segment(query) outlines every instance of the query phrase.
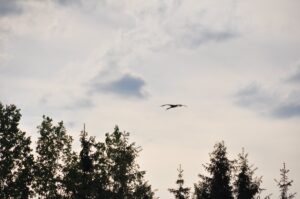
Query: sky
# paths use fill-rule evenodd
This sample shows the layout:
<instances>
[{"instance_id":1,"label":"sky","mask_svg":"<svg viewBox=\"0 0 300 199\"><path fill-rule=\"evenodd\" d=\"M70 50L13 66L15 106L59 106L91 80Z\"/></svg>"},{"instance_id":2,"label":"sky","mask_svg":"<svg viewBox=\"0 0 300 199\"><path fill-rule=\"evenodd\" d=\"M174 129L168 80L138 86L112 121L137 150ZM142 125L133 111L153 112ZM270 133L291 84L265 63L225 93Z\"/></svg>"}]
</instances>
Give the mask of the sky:
<instances>
[{"instance_id":1,"label":"sky","mask_svg":"<svg viewBox=\"0 0 300 199\"><path fill-rule=\"evenodd\" d=\"M130 132L130 140L143 148L138 159L141 169L147 171L146 178L156 191L156 195L164 199L173 196L166 190L176 186L177 169L180 163L184 171L185 185L191 187L199 180L198 173L206 174L202 166L209 161L209 155L215 143L223 140L228 149L228 158L235 159L244 147L249 156L249 162L257 167L256 176L263 176L264 196L272 192L275 199L279 193L273 178L279 179L279 171L284 161L290 170L289 176L294 182L291 190L300 193L300 149L299 145L300 131L300 0L200 0L151 0L147 1L131 0L18 0L0 0L0 101L4 104L15 104L21 109L22 117L21 126L35 142L38 135L36 127L41 123L43 114L52 117L55 122L64 121L69 134L75 138L74 149L79 150L78 138L85 122L88 133L102 141L106 132L112 132L116 124L123 131ZM166 111L159 106L166 103L181 103L189 106Z\"/></svg>"}]
</instances>

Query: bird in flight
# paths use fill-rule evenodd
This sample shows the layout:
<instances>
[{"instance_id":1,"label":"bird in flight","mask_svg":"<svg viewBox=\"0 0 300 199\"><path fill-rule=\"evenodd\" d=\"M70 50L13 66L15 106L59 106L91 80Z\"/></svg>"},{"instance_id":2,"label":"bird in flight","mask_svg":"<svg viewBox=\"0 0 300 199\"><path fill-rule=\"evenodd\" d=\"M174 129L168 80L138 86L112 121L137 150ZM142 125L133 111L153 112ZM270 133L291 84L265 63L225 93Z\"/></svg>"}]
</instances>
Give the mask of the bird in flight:
<instances>
[{"instance_id":1,"label":"bird in flight","mask_svg":"<svg viewBox=\"0 0 300 199\"><path fill-rule=\"evenodd\" d=\"M188 107L186 105L180 104L164 104L162 105L161 106L161 107L168 106L166 109L167 110L174 108L185 106L183 107Z\"/></svg>"}]
</instances>

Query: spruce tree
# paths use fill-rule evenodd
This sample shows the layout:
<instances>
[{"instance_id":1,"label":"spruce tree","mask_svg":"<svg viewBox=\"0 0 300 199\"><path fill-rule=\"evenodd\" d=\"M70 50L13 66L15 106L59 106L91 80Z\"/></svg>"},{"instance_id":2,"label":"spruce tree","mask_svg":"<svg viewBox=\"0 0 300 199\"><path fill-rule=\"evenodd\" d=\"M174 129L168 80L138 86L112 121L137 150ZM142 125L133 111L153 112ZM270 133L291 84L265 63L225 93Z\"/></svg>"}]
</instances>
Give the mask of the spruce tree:
<instances>
[{"instance_id":1,"label":"spruce tree","mask_svg":"<svg viewBox=\"0 0 300 199\"><path fill-rule=\"evenodd\" d=\"M38 126L38 130L40 137L38 138L36 150L37 156L35 167L35 179L34 188L39 198L43 198L50 199L54 198L57 199L63 198L65 194L64 177L63 175L68 162L72 153L71 149L72 139L71 137L67 135L63 122L59 122L56 127L54 126L51 118L43 116L43 120L40 126Z\"/></svg>"},{"instance_id":2,"label":"spruce tree","mask_svg":"<svg viewBox=\"0 0 300 199\"><path fill-rule=\"evenodd\" d=\"M3 106L0 102L0 198L4 199L13 198L28 199L33 193L30 187L32 183L33 177L32 168L34 160L30 146L31 142L30 137L27 137L25 132L24 132L19 129L19 122L21 118L20 110L14 105Z\"/></svg>"},{"instance_id":3,"label":"spruce tree","mask_svg":"<svg viewBox=\"0 0 300 199\"><path fill-rule=\"evenodd\" d=\"M170 192L174 194L175 198L176 199L187 199L189 198L190 188L186 187L187 188L183 187L184 183L183 174L183 170L181 168L181 164L177 170L178 170L179 174L178 173L178 178L176 182L176 183L178 186L179 187L176 189L171 188L167 190L171 191Z\"/></svg>"},{"instance_id":4,"label":"spruce tree","mask_svg":"<svg viewBox=\"0 0 300 199\"><path fill-rule=\"evenodd\" d=\"M108 190L108 182L107 167L106 158L104 152L104 144L100 142L96 142L94 137L88 137L88 133L86 132L84 127L84 129L81 133L80 139L81 145L81 150L79 154L77 165L75 164L76 170L72 169L69 171L73 171L70 174L73 174L73 180L71 175L71 184L73 181L73 198L88 199L97 198L101 198L106 199L111 198L110 190Z\"/></svg>"},{"instance_id":5,"label":"spruce tree","mask_svg":"<svg viewBox=\"0 0 300 199\"><path fill-rule=\"evenodd\" d=\"M64 183L65 181L67 195L71 198L77 199L83 199L96 198L95 187L94 189L93 182L94 177L93 174L93 161L91 157L91 148L95 141L93 137L87 138L88 134L85 130L81 132L80 138L81 146L81 150L79 154L73 154L73 157L67 168L65 170Z\"/></svg>"},{"instance_id":6,"label":"spruce tree","mask_svg":"<svg viewBox=\"0 0 300 199\"><path fill-rule=\"evenodd\" d=\"M236 181L234 183L234 192L236 196L236 199L254 199L257 194L259 194L262 189L260 189L261 180L261 176L260 178L254 178L253 175L256 169L252 169L252 166L249 166L248 159L248 154L245 154L243 149L242 153L238 155L238 160Z\"/></svg>"},{"instance_id":7,"label":"spruce tree","mask_svg":"<svg viewBox=\"0 0 300 199\"><path fill-rule=\"evenodd\" d=\"M199 177L202 179L197 183L199 184L194 184L194 198L197 199L210 199L211 197L210 179L210 178L203 175L199 174Z\"/></svg>"},{"instance_id":8,"label":"spruce tree","mask_svg":"<svg viewBox=\"0 0 300 199\"><path fill-rule=\"evenodd\" d=\"M139 167L135 160L141 148L135 146L135 143L129 143L128 141L129 133L124 133L119 131L117 126L112 134L107 133L106 138L104 143L95 141L95 137L89 137L85 129L81 134L80 143L81 141L81 150L78 156L73 159L73 163L71 163L66 176L65 179L67 186L67 192L70 198L79 199L148 199L155 197L150 185L144 179L145 171L139 171Z\"/></svg>"},{"instance_id":9,"label":"spruce tree","mask_svg":"<svg viewBox=\"0 0 300 199\"><path fill-rule=\"evenodd\" d=\"M233 193L231 183L231 173L233 166L233 162L227 158L227 153L226 148L224 142L222 142L215 144L214 150L210 155L210 163L204 166L205 170L210 174L210 178L203 175L198 176L202 179L199 183L195 185L195 192L194 194L197 199L207 198L212 199L233 199Z\"/></svg>"},{"instance_id":10,"label":"spruce tree","mask_svg":"<svg viewBox=\"0 0 300 199\"><path fill-rule=\"evenodd\" d=\"M91 198L95 198L95 190L93 184L93 169L94 171L93 161L91 155L91 148L95 141L94 137L87 138L87 134L84 129L81 135L80 142L81 140L81 146L82 148L80 152L80 170L82 171L82 175L81 184L82 184L80 192L80 197L78 198L86 199Z\"/></svg>"},{"instance_id":11,"label":"spruce tree","mask_svg":"<svg viewBox=\"0 0 300 199\"><path fill-rule=\"evenodd\" d=\"M280 199L291 199L295 197L296 193L289 194L288 191L289 187L292 186L293 180L290 180L289 181L287 173L288 174L290 170L286 169L286 166L284 162L283 164L283 168L281 169L280 170L281 179L279 181L275 179L276 183L280 190Z\"/></svg>"}]
</instances>

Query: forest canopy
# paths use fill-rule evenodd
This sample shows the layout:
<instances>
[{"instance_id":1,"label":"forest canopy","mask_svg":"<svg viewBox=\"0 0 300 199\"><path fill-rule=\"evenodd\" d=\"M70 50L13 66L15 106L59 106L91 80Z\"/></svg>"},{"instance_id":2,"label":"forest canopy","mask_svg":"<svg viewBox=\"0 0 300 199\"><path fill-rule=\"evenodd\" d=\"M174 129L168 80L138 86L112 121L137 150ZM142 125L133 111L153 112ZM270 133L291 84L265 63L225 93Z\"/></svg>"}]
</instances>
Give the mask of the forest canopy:
<instances>
[{"instance_id":1,"label":"forest canopy","mask_svg":"<svg viewBox=\"0 0 300 199\"><path fill-rule=\"evenodd\" d=\"M112 133L106 133L104 141L97 141L95 137L89 136L85 129L81 131L79 139L81 146L80 151L75 151L72 147L74 138L68 134L63 121L56 123L48 116L42 116L42 122L37 126L38 137L35 148L32 147L31 137L19 127L21 116L20 110L14 105L4 105L0 102L0 199L13 199L41 198L50 199L149 199L156 198L155 191L145 178L145 171L141 170L137 160L141 147L130 141L130 133L121 130L116 125ZM177 187L168 189L171 195L177 199L193 198L198 199L241 199L270 198L272 194L262 196L262 191L266 192L261 186L262 176L255 176L256 169L248 162L248 154L242 151L235 160L228 160L226 144L222 141L216 143L210 155L210 162L203 165L207 172L199 175L199 181L195 183L193 191L190 187L185 187L183 171L180 164L178 171ZM291 199L295 197L295 193L290 193L289 189L294 181L288 179L288 170L285 163L280 171L281 178L276 181L280 194L280 199Z\"/></svg>"}]
</instances>

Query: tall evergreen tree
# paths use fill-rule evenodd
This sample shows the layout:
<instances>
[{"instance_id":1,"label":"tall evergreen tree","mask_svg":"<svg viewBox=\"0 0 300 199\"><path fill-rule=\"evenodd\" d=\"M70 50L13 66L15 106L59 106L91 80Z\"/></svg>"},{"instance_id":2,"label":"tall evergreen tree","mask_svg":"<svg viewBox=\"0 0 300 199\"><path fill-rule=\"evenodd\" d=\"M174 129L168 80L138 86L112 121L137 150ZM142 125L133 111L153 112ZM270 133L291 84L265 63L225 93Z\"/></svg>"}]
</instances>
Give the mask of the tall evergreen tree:
<instances>
[{"instance_id":1,"label":"tall evergreen tree","mask_svg":"<svg viewBox=\"0 0 300 199\"><path fill-rule=\"evenodd\" d=\"M187 188L183 187L184 183L183 174L183 170L181 168L181 164L177 170L178 170L179 174L178 173L178 178L176 182L176 183L178 186L178 188L176 189L170 188L172 189L167 189L172 193L173 193L176 199L188 199L189 197L190 192L190 188L186 187Z\"/></svg>"},{"instance_id":2,"label":"tall evergreen tree","mask_svg":"<svg viewBox=\"0 0 300 199\"><path fill-rule=\"evenodd\" d=\"M231 171L233 167L233 162L227 158L227 153L226 148L224 142L222 142L215 144L214 150L210 155L210 163L204 166L210 175L210 178L203 175L198 175L201 179L198 185L195 185L195 197L198 199L208 198L211 199L233 199L233 193L231 183Z\"/></svg>"},{"instance_id":3,"label":"tall evergreen tree","mask_svg":"<svg viewBox=\"0 0 300 199\"><path fill-rule=\"evenodd\" d=\"M71 182L72 187L68 187L68 190L72 192L72 198L84 199L101 198L106 199L110 198L110 191L106 188L108 188L108 180L106 162L106 158L104 154L104 144L99 142L99 143L96 142L94 137L88 137L88 133L86 132L84 127L84 129L81 133L80 141L81 143L81 150L77 162L74 162L73 166L71 166L70 172L67 176Z\"/></svg>"},{"instance_id":4,"label":"tall evergreen tree","mask_svg":"<svg viewBox=\"0 0 300 199\"><path fill-rule=\"evenodd\" d=\"M90 155L91 148L92 142L91 144L92 139L87 140L87 134L85 130L81 132L80 139L82 149L79 155L73 152L71 155L70 161L67 166L64 170L65 175L63 180L65 185L68 198L80 199L95 198L93 190L94 190L92 186L90 186L93 178L91 175L92 170L92 161Z\"/></svg>"},{"instance_id":5,"label":"tall evergreen tree","mask_svg":"<svg viewBox=\"0 0 300 199\"><path fill-rule=\"evenodd\" d=\"M290 180L289 181L287 173L288 174L290 170L286 169L286 166L284 162L283 164L283 168L281 169L280 170L281 179L279 181L275 179L276 183L280 190L280 199L291 199L295 197L296 193L289 194L288 191L289 187L292 186L293 180Z\"/></svg>"},{"instance_id":6,"label":"tall evergreen tree","mask_svg":"<svg viewBox=\"0 0 300 199\"><path fill-rule=\"evenodd\" d=\"M138 170L138 166L135 161L137 154L140 150L134 143L130 144L128 142L129 133L121 133L117 126L112 134L107 133L106 138L104 143L100 142L96 142L94 137L88 137L87 132L83 131L80 138L81 146L81 150L79 154L70 165L65 179L67 186L67 191L70 197L76 199L127 199L151 199L155 196L149 184L144 180L143 176L146 172Z\"/></svg>"},{"instance_id":7,"label":"tall evergreen tree","mask_svg":"<svg viewBox=\"0 0 300 199\"><path fill-rule=\"evenodd\" d=\"M87 138L87 134L84 129L81 135L80 142L81 140L81 146L82 148L80 154L80 169L82 173L81 185L80 196L79 198L86 199L91 198L95 198L95 188L93 185L94 176L93 175L94 166L93 164L93 160L91 156L91 148L95 141L94 137Z\"/></svg>"},{"instance_id":8,"label":"tall evergreen tree","mask_svg":"<svg viewBox=\"0 0 300 199\"><path fill-rule=\"evenodd\" d=\"M65 188L63 179L64 169L67 165L66 163L69 159L72 153L71 148L72 142L72 138L67 135L63 122L59 122L56 127L52 123L52 119L48 117L43 116L43 120L40 126L38 126L40 137L38 138L36 150L37 156L35 168L35 179L34 188L39 198L54 199L64 198L65 192Z\"/></svg>"},{"instance_id":9,"label":"tall evergreen tree","mask_svg":"<svg viewBox=\"0 0 300 199\"><path fill-rule=\"evenodd\" d=\"M259 194L262 189L260 189L261 180L261 176L260 178L255 178L253 177L254 171L257 169L252 169L252 166L249 166L248 159L248 154L245 154L243 149L242 153L238 155L238 163L237 168L238 172L236 177L236 181L234 183L234 192L236 196L236 199L254 199L257 194Z\"/></svg>"},{"instance_id":10,"label":"tall evergreen tree","mask_svg":"<svg viewBox=\"0 0 300 199\"><path fill-rule=\"evenodd\" d=\"M129 133L124 132L120 132L118 127L116 125L114 132L111 134L107 133L105 141L105 152L107 156L108 162L108 172L110 181L109 184L109 188L112 192L113 196L111 198L119 199L144 198L153 198L154 193L151 189L151 186L144 181L144 177L145 171L139 171L139 165L135 162L139 152L141 151L140 147L136 147L134 143L129 143ZM142 193L141 190L147 191Z\"/></svg>"},{"instance_id":11,"label":"tall evergreen tree","mask_svg":"<svg viewBox=\"0 0 300 199\"><path fill-rule=\"evenodd\" d=\"M199 174L199 177L202 179L197 183L199 184L194 184L194 198L197 199L210 199L211 197L211 191L210 182L210 178L203 175Z\"/></svg>"},{"instance_id":12,"label":"tall evergreen tree","mask_svg":"<svg viewBox=\"0 0 300 199\"><path fill-rule=\"evenodd\" d=\"M0 198L4 199L13 198L27 199L32 195L32 191L30 188L32 182L33 176L32 171L32 167L34 160L30 146L31 142L30 137L26 137L25 132L21 131L18 126L21 117L20 110L13 105L4 106L0 102Z\"/></svg>"}]
</instances>

